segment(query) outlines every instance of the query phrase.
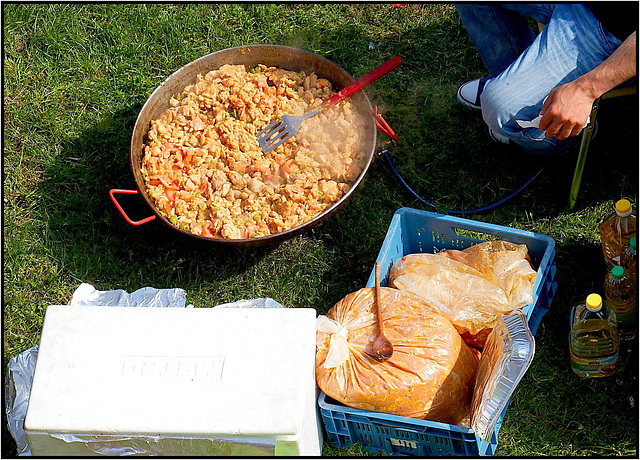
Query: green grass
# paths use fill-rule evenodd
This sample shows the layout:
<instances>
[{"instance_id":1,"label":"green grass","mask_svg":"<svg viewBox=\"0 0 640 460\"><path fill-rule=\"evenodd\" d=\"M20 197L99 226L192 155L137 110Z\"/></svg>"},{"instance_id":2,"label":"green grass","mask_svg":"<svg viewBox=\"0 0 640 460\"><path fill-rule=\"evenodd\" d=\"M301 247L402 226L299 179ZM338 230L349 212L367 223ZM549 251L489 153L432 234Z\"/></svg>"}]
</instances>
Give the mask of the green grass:
<instances>
[{"instance_id":1,"label":"green grass","mask_svg":"<svg viewBox=\"0 0 640 460\"><path fill-rule=\"evenodd\" d=\"M393 213L401 206L427 209L406 194L380 157L373 162L365 180L341 209L314 230L272 247L227 248L183 236L157 221L136 228L126 224L108 199L109 188L136 188L129 165L129 141L137 114L150 93L173 71L201 56L217 50L248 44L281 44L302 48L326 57L357 78L395 55L403 56L403 65L365 90L400 137L395 146L380 132L378 149L387 148L397 168L416 191L441 209L475 209L504 196L545 163L546 171L518 197L497 210L470 218L546 234L556 240L558 292L536 335L536 358L514 395L501 427L497 456L637 456L638 404L638 341L623 350L623 366L615 377L599 381L578 380L570 371L567 348L568 314L571 305L593 291L600 291L605 272L596 228L618 198L626 197L638 204L637 110L603 104L599 135L593 142L576 210L566 210L575 154L553 159L534 158L490 140L479 113L460 106L454 95L459 84L486 72L451 4L422 4L395 8L388 4L3 4L4 90L3 175L3 252L4 368L10 358L38 342L46 305L67 303L80 282L89 282L99 290L182 287L187 291L187 301L201 308L245 298L271 297L288 307L311 307L323 314L344 295L365 286ZM324 455L360 456L365 453L359 445L343 450L325 445ZM150 213L141 200L130 199L125 204L138 219ZM15 455L15 445L3 426L2 456Z\"/></svg>"}]
</instances>

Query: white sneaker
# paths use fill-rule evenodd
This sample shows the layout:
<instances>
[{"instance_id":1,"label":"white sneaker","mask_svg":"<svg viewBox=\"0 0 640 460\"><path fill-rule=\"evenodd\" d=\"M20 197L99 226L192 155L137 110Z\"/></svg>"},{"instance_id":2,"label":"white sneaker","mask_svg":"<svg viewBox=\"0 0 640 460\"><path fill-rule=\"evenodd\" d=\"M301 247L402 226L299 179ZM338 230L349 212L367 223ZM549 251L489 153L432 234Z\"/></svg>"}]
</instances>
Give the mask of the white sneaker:
<instances>
[{"instance_id":1,"label":"white sneaker","mask_svg":"<svg viewBox=\"0 0 640 460\"><path fill-rule=\"evenodd\" d=\"M505 144L509 144L511 140L507 137L501 134L494 132L490 127L489 129L489 134L492 139L497 142Z\"/></svg>"},{"instance_id":2,"label":"white sneaker","mask_svg":"<svg viewBox=\"0 0 640 460\"><path fill-rule=\"evenodd\" d=\"M485 78L479 78L465 83L458 88L457 95L457 99L464 105L471 108L477 109L481 109L480 100L480 96L484 87Z\"/></svg>"}]
</instances>

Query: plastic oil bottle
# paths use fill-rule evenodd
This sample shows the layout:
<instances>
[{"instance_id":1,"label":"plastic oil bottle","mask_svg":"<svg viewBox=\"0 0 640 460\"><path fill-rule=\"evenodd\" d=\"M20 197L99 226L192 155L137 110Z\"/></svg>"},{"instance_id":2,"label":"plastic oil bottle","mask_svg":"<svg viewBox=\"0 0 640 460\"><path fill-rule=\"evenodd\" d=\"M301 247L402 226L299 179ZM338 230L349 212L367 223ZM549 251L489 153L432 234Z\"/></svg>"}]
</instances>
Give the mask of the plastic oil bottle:
<instances>
[{"instance_id":1,"label":"plastic oil bottle","mask_svg":"<svg viewBox=\"0 0 640 460\"><path fill-rule=\"evenodd\" d=\"M620 199L615 206L615 212L608 216L600 225L600 230L601 240L604 258L607 265L607 270L611 270L615 266L620 264L620 256L623 250L632 237L636 235L636 216L633 211L630 201L625 199Z\"/></svg>"},{"instance_id":2,"label":"plastic oil bottle","mask_svg":"<svg viewBox=\"0 0 640 460\"><path fill-rule=\"evenodd\" d=\"M637 237L635 236L630 239L629 244L625 248L622 253L620 259L620 265L624 268L636 289L636 295L637 293L637 260L638 260L636 243L637 245Z\"/></svg>"},{"instance_id":3,"label":"plastic oil bottle","mask_svg":"<svg viewBox=\"0 0 640 460\"><path fill-rule=\"evenodd\" d=\"M610 270L605 278L604 287L604 305L609 309L616 313L618 332L621 340L630 340L635 337L637 329L637 319L636 290L634 285L622 266L615 266Z\"/></svg>"},{"instance_id":4,"label":"plastic oil bottle","mask_svg":"<svg viewBox=\"0 0 640 460\"><path fill-rule=\"evenodd\" d=\"M569 339L571 366L575 374L581 377L606 377L612 375L616 372L619 361L619 338L615 313L604 306L600 295L595 293L589 295L584 302L578 303L571 312L571 327Z\"/></svg>"}]
</instances>

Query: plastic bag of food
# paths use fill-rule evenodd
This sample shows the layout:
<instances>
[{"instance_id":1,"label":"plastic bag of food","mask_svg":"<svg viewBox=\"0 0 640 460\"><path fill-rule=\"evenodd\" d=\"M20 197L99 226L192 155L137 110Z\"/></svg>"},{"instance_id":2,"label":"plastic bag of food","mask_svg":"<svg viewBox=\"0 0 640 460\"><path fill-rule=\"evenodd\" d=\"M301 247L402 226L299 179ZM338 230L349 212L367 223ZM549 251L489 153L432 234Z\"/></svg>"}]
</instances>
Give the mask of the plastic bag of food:
<instances>
[{"instance_id":1,"label":"plastic bag of food","mask_svg":"<svg viewBox=\"0 0 640 460\"><path fill-rule=\"evenodd\" d=\"M533 286L535 282L536 274L526 246L500 240L480 243L460 251L456 250L446 250L437 254L455 259L479 271L488 280L501 288L514 308L519 309L533 302Z\"/></svg>"},{"instance_id":2,"label":"plastic bag of food","mask_svg":"<svg viewBox=\"0 0 640 460\"><path fill-rule=\"evenodd\" d=\"M462 251L456 250L446 250L436 254L420 253L407 255L396 261L390 270L389 283L393 287L416 294L451 320L467 344L482 348L498 316L510 313L525 306L533 301L533 286L536 275L527 257L526 246L503 242L488 242L473 246Z\"/></svg>"},{"instance_id":3,"label":"plastic bag of food","mask_svg":"<svg viewBox=\"0 0 640 460\"><path fill-rule=\"evenodd\" d=\"M372 346L377 333L375 310L375 288L363 288L346 296L332 307L326 316L318 316L316 343L316 381L321 390L334 399L350 407L442 422L456 424L469 414L479 354L467 346L449 320L416 295L386 287L381 287L381 301L384 333L394 347L393 355L386 361L378 361L373 357Z\"/></svg>"}]
</instances>

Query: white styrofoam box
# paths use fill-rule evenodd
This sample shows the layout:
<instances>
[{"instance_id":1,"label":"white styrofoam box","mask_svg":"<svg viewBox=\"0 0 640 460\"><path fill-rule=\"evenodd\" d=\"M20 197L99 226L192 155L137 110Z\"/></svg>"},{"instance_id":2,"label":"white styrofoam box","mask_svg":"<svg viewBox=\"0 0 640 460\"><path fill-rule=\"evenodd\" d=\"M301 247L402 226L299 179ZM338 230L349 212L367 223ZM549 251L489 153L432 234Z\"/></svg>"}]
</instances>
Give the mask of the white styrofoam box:
<instances>
[{"instance_id":1,"label":"white styrofoam box","mask_svg":"<svg viewBox=\"0 0 640 460\"><path fill-rule=\"evenodd\" d=\"M315 365L315 310L299 308L248 309L105 307L50 306L46 311L25 425L28 443L33 455L74 455L140 453L171 455L321 455L322 438L316 404Z\"/></svg>"}]
</instances>

